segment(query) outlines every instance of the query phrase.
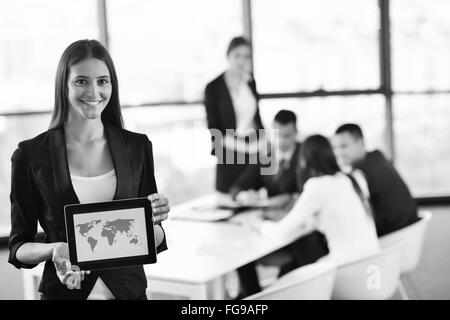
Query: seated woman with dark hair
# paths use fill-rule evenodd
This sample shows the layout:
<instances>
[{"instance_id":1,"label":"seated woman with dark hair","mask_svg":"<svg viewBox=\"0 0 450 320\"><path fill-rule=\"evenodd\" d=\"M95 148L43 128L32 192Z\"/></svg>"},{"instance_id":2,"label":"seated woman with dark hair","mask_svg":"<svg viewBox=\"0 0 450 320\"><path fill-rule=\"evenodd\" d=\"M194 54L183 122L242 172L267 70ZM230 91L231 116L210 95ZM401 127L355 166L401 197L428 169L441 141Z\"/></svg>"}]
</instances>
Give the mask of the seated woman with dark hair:
<instances>
[{"instance_id":1,"label":"seated woman with dark hair","mask_svg":"<svg viewBox=\"0 0 450 320\"><path fill-rule=\"evenodd\" d=\"M314 229L321 231L327 238L329 254L327 258L339 265L345 264L376 253L380 250L374 222L370 212L365 205L363 194L365 180L351 178L340 171L330 144L324 136L314 135L305 140L302 146L300 162L302 177L305 182L303 191L293 208L284 218L276 222L268 221L255 221L252 226L265 235L276 237L298 234L299 238ZM298 252L299 257L303 253Z\"/></svg>"}]
</instances>

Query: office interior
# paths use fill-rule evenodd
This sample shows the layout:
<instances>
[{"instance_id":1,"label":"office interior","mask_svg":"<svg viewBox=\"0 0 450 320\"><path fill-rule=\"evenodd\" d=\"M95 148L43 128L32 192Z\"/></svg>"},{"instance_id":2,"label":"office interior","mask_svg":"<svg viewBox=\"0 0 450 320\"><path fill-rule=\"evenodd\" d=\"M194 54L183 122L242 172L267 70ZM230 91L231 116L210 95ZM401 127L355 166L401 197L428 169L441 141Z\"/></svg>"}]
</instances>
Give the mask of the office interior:
<instances>
[{"instance_id":1,"label":"office interior","mask_svg":"<svg viewBox=\"0 0 450 320\"><path fill-rule=\"evenodd\" d=\"M107 47L114 61L119 79L121 101L125 127L129 130L147 134L153 144L156 179L159 191L167 196L173 208L214 193L216 159L210 153L210 141L203 98L205 86L228 66L225 53L229 42L234 36L245 35L252 43L252 68L260 96L259 106L263 125L270 127L274 115L281 109L291 110L298 116L299 142L313 133L331 137L338 126L347 122L359 123L364 132L368 149L379 149L391 160L409 187L421 210L432 213L421 243L420 259L415 269L398 277L403 289L396 288L390 299L450 299L449 254L450 236L446 229L450 226L450 126L450 24L447 14L450 10L450 2L446 0L317 0L188 0L58 0L0 0L0 238L0 299L33 299L28 275L8 263L8 238L10 227L11 156L20 141L31 138L48 129L53 105L56 66L62 51L72 42L81 39L97 39ZM171 292L164 292L164 281L149 279L149 290L163 288L153 299L176 299L189 296L189 286L177 287L175 280L171 282ZM199 254L224 255L241 247L230 248L224 243L204 244ZM221 231L218 223L202 223L201 235ZM196 298L228 297L229 293L213 294L206 290ZM189 233L184 228L165 229L170 238L170 232ZM201 246L202 241L191 234L193 245ZM270 274L272 269L261 267L260 272ZM213 289L227 291L223 283Z\"/></svg>"}]
</instances>

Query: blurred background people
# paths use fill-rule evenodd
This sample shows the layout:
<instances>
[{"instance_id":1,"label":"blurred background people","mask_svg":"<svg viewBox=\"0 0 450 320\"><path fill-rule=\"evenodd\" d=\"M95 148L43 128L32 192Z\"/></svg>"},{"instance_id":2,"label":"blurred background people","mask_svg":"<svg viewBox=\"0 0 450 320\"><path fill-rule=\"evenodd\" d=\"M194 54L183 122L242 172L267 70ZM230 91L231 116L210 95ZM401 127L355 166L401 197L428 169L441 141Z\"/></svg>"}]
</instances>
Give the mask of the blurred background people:
<instances>
[{"instance_id":1,"label":"blurred background people","mask_svg":"<svg viewBox=\"0 0 450 320\"><path fill-rule=\"evenodd\" d=\"M278 139L270 142L275 145L273 159L279 163L278 170L275 174L264 174L261 170L262 165L254 166L249 166L238 178L231 188L230 193L233 199L240 200L240 198L248 198L248 192L253 192L262 188L266 188L268 197L293 194L299 191L296 178L299 167L298 162L301 144L297 140L298 129L297 128L297 117L292 111L286 110L281 110L275 115L272 126L274 130L278 130Z\"/></svg>"},{"instance_id":2,"label":"blurred background people","mask_svg":"<svg viewBox=\"0 0 450 320\"><path fill-rule=\"evenodd\" d=\"M277 222L271 221L256 221L253 226L263 234L270 236L281 237L294 234L303 235L314 229L320 230L326 235L329 251L329 256L338 266L377 253L380 249L373 219L370 213L366 209L360 194L356 191L351 179L340 170L329 141L321 135L314 135L307 138L303 143L300 158L301 169L306 178L306 182L302 193L293 208L284 218ZM363 184L364 180L359 180L357 184Z\"/></svg>"},{"instance_id":3,"label":"blurred background people","mask_svg":"<svg viewBox=\"0 0 450 320\"><path fill-rule=\"evenodd\" d=\"M252 205L254 199L256 203L260 194L256 191L262 188L266 189L273 205L283 207L290 204L302 190L302 186L298 184L299 167L299 159L301 144L297 139L298 132L296 115L291 110L281 110L275 115L272 128L278 131L278 139L270 142L276 146L271 150L275 150L274 161L279 161L278 172L272 175L263 175L260 169L262 165L248 167L239 177L230 190L231 197L241 203ZM274 255L270 255L259 262L278 260L276 264L280 267L279 277L301 265L311 263L328 253L325 237L317 230L281 249ZM256 271L256 266L253 262L238 269L241 286L241 295L246 296L259 291L260 287ZM284 215L287 208L280 210L270 210L265 213L269 218L275 218Z\"/></svg>"},{"instance_id":4,"label":"blurred background people","mask_svg":"<svg viewBox=\"0 0 450 320\"><path fill-rule=\"evenodd\" d=\"M251 73L251 46L249 41L243 37L235 37L230 42L226 53L229 65L226 71L221 74L206 86L204 101L206 109L208 129L216 129L221 133L221 137L212 137L213 145L212 154L216 155L218 161L216 169L216 190L225 193L229 192L230 188L239 176L248 168L251 156L257 156L258 150L258 140L255 132L263 128L258 105L258 95L255 82ZM241 157L245 158L245 163L237 163L237 159ZM226 134L227 129L234 130L234 134ZM229 158L234 159L229 163Z\"/></svg>"},{"instance_id":5,"label":"blurred background people","mask_svg":"<svg viewBox=\"0 0 450 320\"><path fill-rule=\"evenodd\" d=\"M302 192L294 206L285 217L278 221L270 221L257 218L249 222L250 226L266 236L277 237L294 237L298 235L298 239L289 246L279 251L291 256L289 267L286 272L311 263L325 256L336 264L341 265L378 253L380 249L372 214L366 207L363 191L365 181L359 177L351 178L340 171L330 143L326 138L320 135L313 135L306 139L302 145L300 156L300 163L302 179L305 183ZM246 271L250 275L249 266ZM242 281L247 281L241 275ZM308 242L301 242L306 238Z\"/></svg>"},{"instance_id":6,"label":"blurred background people","mask_svg":"<svg viewBox=\"0 0 450 320\"><path fill-rule=\"evenodd\" d=\"M369 152L366 150L363 133L360 127L356 124L348 123L340 126L336 131L333 140L334 151L342 166L349 166L353 169L357 169L361 170L367 180L370 197L373 208L378 235L381 236L402 228L418 220L416 203L411 194L406 184L391 162L386 159L380 150L376 150Z\"/></svg>"}]
</instances>

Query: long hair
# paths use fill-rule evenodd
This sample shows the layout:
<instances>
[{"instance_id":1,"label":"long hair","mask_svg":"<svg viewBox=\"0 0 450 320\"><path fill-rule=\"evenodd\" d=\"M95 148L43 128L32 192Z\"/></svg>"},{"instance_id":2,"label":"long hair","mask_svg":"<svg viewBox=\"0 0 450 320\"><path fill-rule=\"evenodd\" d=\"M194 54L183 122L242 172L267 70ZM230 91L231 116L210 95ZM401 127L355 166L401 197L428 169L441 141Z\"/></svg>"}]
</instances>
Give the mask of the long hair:
<instances>
[{"instance_id":1,"label":"long hair","mask_svg":"<svg viewBox=\"0 0 450 320\"><path fill-rule=\"evenodd\" d=\"M61 57L57 69L55 81L55 99L52 117L50 124L50 129L63 126L67 119L69 106L68 93L68 79L71 66L72 66L86 59L93 58L98 59L104 62L109 70L112 88L111 97L101 116L102 122L118 127L123 128L123 122L120 105L118 90L118 81L114 65L112 59L107 50L98 40L80 40L71 44L66 48Z\"/></svg>"},{"instance_id":2,"label":"long hair","mask_svg":"<svg viewBox=\"0 0 450 320\"><path fill-rule=\"evenodd\" d=\"M338 165L330 143L324 136L318 135L312 135L305 140L301 147L300 158L300 181L303 183L312 177L322 175L333 175L341 170Z\"/></svg>"}]
</instances>

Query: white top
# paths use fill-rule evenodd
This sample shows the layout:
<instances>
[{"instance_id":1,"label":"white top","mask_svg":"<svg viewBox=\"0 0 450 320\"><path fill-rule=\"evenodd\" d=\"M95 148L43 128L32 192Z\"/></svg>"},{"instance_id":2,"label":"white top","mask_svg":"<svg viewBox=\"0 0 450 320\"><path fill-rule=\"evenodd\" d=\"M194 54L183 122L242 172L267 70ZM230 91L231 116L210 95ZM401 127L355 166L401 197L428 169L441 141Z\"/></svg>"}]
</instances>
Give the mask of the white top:
<instances>
[{"instance_id":1,"label":"white top","mask_svg":"<svg viewBox=\"0 0 450 320\"><path fill-rule=\"evenodd\" d=\"M113 200L116 189L116 179L115 170L113 169L106 174L90 177L84 177L71 175L72 184L80 203L86 203L108 201ZM109 289L99 276L87 300L102 300L115 299L115 298Z\"/></svg>"},{"instance_id":2,"label":"white top","mask_svg":"<svg viewBox=\"0 0 450 320\"><path fill-rule=\"evenodd\" d=\"M266 235L277 236L281 235L304 234L306 229L311 230L311 226L325 234L330 252L329 259L335 262L338 266L378 253L380 249L374 222L372 218L365 210L362 202L348 177L340 172L332 176L326 176L311 178L305 183L303 192L290 212L281 220L277 222L264 221L261 227L261 232ZM360 176L356 180L361 185L362 181ZM367 187L361 186L363 191Z\"/></svg>"},{"instance_id":3,"label":"white top","mask_svg":"<svg viewBox=\"0 0 450 320\"><path fill-rule=\"evenodd\" d=\"M232 90L228 87L232 101L236 122L236 129L235 134L239 137L243 137L251 133L251 130L255 130L254 118L257 110L257 102L247 82L242 81L236 89ZM256 153L258 150L258 143L254 140L248 144L240 140L236 140L226 135L224 142L226 148L229 149L244 153Z\"/></svg>"},{"instance_id":4,"label":"white top","mask_svg":"<svg viewBox=\"0 0 450 320\"><path fill-rule=\"evenodd\" d=\"M255 114L257 110L257 102L249 86L246 82L242 81L237 89L230 91L234 109L236 121L236 131L237 135L241 136L246 134L249 129L254 129L254 120Z\"/></svg>"}]
</instances>

